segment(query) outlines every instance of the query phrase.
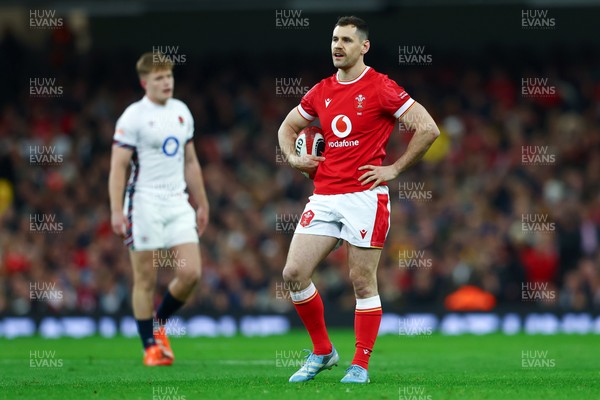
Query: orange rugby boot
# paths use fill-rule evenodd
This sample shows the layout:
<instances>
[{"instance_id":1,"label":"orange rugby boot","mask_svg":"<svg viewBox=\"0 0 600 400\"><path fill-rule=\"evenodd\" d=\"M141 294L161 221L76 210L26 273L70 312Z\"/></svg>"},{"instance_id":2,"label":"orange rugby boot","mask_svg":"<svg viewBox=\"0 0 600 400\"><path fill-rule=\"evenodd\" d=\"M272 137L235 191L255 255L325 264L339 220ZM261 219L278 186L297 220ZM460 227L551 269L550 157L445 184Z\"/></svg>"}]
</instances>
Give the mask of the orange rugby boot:
<instances>
[{"instance_id":1,"label":"orange rugby boot","mask_svg":"<svg viewBox=\"0 0 600 400\"><path fill-rule=\"evenodd\" d=\"M172 350L167 336L165 326L161 326L154 330L154 337L156 342L158 346L160 346L165 356L174 361L174 355Z\"/></svg>"},{"instance_id":2,"label":"orange rugby boot","mask_svg":"<svg viewBox=\"0 0 600 400\"><path fill-rule=\"evenodd\" d=\"M144 353L144 366L170 366L173 362L172 358L167 357L162 348L157 343L147 348Z\"/></svg>"}]
</instances>

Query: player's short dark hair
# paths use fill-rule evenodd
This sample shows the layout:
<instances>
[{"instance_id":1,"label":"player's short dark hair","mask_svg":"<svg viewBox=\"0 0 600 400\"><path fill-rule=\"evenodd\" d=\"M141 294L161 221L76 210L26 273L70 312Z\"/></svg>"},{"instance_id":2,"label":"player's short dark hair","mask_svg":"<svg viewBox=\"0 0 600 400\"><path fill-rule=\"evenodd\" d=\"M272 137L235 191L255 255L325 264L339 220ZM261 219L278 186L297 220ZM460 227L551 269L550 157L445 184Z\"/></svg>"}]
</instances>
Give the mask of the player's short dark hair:
<instances>
[{"instance_id":1,"label":"player's short dark hair","mask_svg":"<svg viewBox=\"0 0 600 400\"><path fill-rule=\"evenodd\" d=\"M363 38L363 40L367 40L369 36L369 29L367 23L362 19L358 17L354 16L343 16L338 19L335 26L339 26L343 27L345 26L352 25L356 27L357 31Z\"/></svg>"}]
</instances>

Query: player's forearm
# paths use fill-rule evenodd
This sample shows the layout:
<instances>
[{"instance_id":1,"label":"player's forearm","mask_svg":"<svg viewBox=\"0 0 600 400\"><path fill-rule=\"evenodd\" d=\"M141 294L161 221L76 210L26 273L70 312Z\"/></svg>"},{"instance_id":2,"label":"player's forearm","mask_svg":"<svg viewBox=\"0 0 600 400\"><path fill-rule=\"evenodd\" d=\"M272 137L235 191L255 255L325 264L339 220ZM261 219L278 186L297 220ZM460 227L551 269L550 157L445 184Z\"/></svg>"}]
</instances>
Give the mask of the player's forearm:
<instances>
[{"instance_id":1,"label":"player's forearm","mask_svg":"<svg viewBox=\"0 0 600 400\"><path fill-rule=\"evenodd\" d=\"M424 155L439 135L439 131L436 125L428 130L423 129L417 130L410 141L406 151L394 164L398 175L405 171L420 160L421 160Z\"/></svg>"},{"instance_id":2,"label":"player's forearm","mask_svg":"<svg viewBox=\"0 0 600 400\"><path fill-rule=\"evenodd\" d=\"M194 162L187 162L185 165L184 175L188 191L198 206L207 210L209 206L207 197L204 185L201 168L197 160Z\"/></svg>"},{"instance_id":3,"label":"player's forearm","mask_svg":"<svg viewBox=\"0 0 600 400\"><path fill-rule=\"evenodd\" d=\"M116 167L112 166L110 170L109 177L109 182L108 186L111 212L123 212L123 202L125 187L125 180L126 168Z\"/></svg>"},{"instance_id":4,"label":"player's forearm","mask_svg":"<svg viewBox=\"0 0 600 400\"><path fill-rule=\"evenodd\" d=\"M288 162L292 157L296 156L295 147L295 143L297 136L297 132L288 124L284 122L281 126L278 132L278 139L280 148L285 158Z\"/></svg>"}]
</instances>

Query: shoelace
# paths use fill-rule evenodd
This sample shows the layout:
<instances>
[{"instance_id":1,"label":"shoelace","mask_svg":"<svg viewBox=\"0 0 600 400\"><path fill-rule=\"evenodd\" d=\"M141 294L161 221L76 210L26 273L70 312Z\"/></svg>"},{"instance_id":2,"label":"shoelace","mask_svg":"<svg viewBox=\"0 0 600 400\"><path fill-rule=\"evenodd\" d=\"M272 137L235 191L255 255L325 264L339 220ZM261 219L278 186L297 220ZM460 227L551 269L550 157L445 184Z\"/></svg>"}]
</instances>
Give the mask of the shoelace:
<instances>
[{"instance_id":1,"label":"shoelace","mask_svg":"<svg viewBox=\"0 0 600 400\"><path fill-rule=\"evenodd\" d=\"M352 374L354 376L359 376L361 372L361 370L359 366L355 365L351 365L346 371L346 373Z\"/></svg>"},{"instance_id":2,"label":"shoelace","mask_svg":"<svg viewBox=\"0 0 600 400\"><path fill-rule=\"evenodd\" d=\"M303 351L308 353L305 357L305 361L303 366L301 367L307 371L309 370L309 364L310 358L313 354L314 355L312 351L308 349L303 349Z\"/></svg>"}]
</instances>

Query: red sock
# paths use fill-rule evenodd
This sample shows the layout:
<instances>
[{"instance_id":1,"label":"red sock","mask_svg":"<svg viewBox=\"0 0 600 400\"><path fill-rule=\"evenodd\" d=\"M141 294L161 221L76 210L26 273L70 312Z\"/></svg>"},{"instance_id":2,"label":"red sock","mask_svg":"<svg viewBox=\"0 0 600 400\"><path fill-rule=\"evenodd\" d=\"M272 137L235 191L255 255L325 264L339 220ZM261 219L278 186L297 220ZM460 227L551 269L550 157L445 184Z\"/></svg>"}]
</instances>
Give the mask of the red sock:
<instances>
[{"instance_id":1,"label":"red sock","mask_svg":"<svg viewBox=\"0 0 600 400\"><path fill-rule=\"evenodd\" d=\"M382 310L379 295L365 299L357 299L355 314L355 322L356 348L355 354L352 363L368 369L369 359L377 337L382 316Z\"/></svg>"},{"instance_id":2,"label":"red sock","mask_svg":"<svg viewBox=\"0 0 600 400\"><path fill-rule=\"evenodd\" d=\"M327 331L324 318L324 309L321 297L312 282L307 288L299 292L291 292L291 298L298 313L311 338L313 345L313 353L320 355L325 355L331 353L332 347Z\"/></svg>"}]
</instances>

